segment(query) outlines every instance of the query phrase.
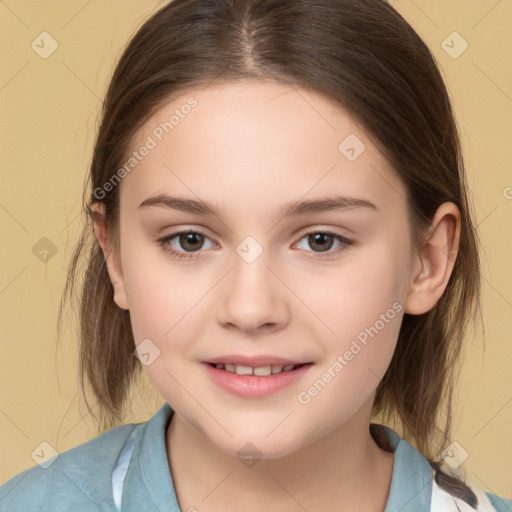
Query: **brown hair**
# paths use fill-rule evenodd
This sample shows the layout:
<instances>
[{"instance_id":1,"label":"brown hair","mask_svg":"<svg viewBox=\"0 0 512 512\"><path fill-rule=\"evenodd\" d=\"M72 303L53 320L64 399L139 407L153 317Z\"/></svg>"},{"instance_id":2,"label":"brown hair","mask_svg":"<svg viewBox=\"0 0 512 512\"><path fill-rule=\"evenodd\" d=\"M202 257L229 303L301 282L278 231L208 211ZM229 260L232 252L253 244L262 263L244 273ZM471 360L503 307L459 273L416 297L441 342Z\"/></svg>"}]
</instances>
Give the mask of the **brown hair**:
<instances>
[{"instance_id":1,"label":"brown hair","mask_svg":"<svg viewBox=\"0 0 512 512\"><path fill-rule=\"evenodd\" d=\"M284 82L315 91L339 104L358 122L391 164L406 186L412 239L417 249L438 207L445 202L454 202L462 213L459 251L447 288L433 309L419 316L405 314L392 362L377 389L373 412L401 425L403 432L435 466L442 461L438 455L450 439L452 397L462 345L468 322L480 310L480 278L478 241L467 196L465 170L451 101L433 55L417 33L385 0L174 0L153 14L130 40L116 67L106 94L89 177L91 187L83 196L84 227L71 261L59 313L59 333L63 305L68 294L73 295L79 263L85 266L79 305L80 335L80 373L82 389L86 378L99 404L104 428L120 419L128 390L141 368L135 356L129 313L116 306L103 252L93 237L90 205L98 200L94 191L103 186L123 164L132 136L164 102L192 87L218 81L252 79ZM119 186L102 197L114 246L118 250ZM463 483L459 494L470 502L474 496ZM443 408L445 413L443 429L436 427ZM452 490L459 485L453 478Z\"/></svg>"}]
</instances>

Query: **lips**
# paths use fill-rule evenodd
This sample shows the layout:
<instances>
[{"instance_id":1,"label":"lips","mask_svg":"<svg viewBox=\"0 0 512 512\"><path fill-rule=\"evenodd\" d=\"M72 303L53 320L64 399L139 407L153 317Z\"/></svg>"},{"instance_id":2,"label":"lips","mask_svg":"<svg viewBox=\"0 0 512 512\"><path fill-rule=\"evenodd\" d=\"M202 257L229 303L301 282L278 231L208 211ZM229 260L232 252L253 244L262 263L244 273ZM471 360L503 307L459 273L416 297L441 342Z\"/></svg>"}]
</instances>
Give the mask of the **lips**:
<instances>
[{"instance_id":1,"label":"lips","mask_svg":"<svg viewBox=\"0 0 512 512\"><path fill-rule=\"evenodd\" d=\"M294 385L306 375L314 365L310 362L306 363L268 356L253 357L227 356L201 362L211 381L224 390L241 397L254 399L263 398L286 388Z\"/></svg>"}]
</instances>

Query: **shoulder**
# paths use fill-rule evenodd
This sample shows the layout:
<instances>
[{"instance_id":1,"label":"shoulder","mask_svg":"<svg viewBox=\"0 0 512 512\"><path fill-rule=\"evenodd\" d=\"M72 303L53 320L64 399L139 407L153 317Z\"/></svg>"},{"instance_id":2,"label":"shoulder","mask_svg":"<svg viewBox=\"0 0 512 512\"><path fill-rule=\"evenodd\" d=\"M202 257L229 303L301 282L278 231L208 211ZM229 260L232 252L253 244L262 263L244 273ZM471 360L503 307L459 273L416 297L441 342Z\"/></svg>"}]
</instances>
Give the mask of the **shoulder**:
<instances>
[{"instance_id":1,"label":"shoulder","mask_svg":"<svg viewBox=\"0 0 512 512\"><path fill-rule=\"evenodd\" d=\"M132 431L145 425L145 423L123 425L113 428L78 446L59 454L43 467L38 465L16 475L0 486L0 512L50 511L57 512L70 509L70 505L80 511L114 510L111 489L111 475L120 452L126 440Z\"/></svg>"},{"instance_id":2,"label":"shoulder","mask_svg":"<svg viewBox=\"0 0 512 512\"><path fill-rule=\"evenodd\" d=\"M464 482L462 476L450 476L439 469L438 465L432 463L412 445L400 437L391 427L371 422L370 431L377 444L384 450L394 452L394 459L393 472L387 506L385 512L405 511L426 512L512 512L512 499L499 496L490 492L486 492L470 482Z\"/></svg>"},{"instance_id":3,"label":"shoulder","mask_svg":"<svg viewBox=\"0 0 512 512\"><path fill-rule=\"evenodd\" d=\"M486 496L491 504L497 512L512 512L512 498L508 499L489 492L485 492Z\"/></svg>"}]
</instances>

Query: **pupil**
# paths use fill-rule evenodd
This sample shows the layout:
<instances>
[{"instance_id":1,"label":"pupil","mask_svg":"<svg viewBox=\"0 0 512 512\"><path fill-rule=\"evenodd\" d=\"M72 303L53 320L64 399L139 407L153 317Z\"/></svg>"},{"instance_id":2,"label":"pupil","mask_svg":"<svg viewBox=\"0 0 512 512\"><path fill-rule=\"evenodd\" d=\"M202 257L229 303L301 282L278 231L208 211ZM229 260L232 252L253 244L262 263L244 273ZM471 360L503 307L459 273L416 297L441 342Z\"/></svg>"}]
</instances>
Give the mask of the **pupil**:
<instances>
[{"instance_id":1,"label":"pupil","mask_svg":"<svg viewBox=\"0 0 512 512\"><path fill-rule=\"evenodd\" d=\"M202 240L200 240L204 237L198 233L189 233L181 235L180 240L180 245L185 249L187 249L187 244L190 244L189 249L191 250L195 250L202 245ZM197 239L199 236L199 244ZM197 243L194 243L194 239L196 239L195 242Z\"/></svg>"},{"instance_id":2,"label":"pupil","mask_svg":"<svg viewBox=\"0 0 512 512\"><path fill-rule=\"evenodd\" d=\"M309 238L310 245L313 249L316 244L320 243L319 249L322 251L323 250L329 250L332 246L333 242L333 238L332 235L321 233L315 233L317 234L312 234ZM322 240L325 243L326 238L330 239L331 243L326 248L324 244L322 247Z\"/></svg>"}]
</instances>

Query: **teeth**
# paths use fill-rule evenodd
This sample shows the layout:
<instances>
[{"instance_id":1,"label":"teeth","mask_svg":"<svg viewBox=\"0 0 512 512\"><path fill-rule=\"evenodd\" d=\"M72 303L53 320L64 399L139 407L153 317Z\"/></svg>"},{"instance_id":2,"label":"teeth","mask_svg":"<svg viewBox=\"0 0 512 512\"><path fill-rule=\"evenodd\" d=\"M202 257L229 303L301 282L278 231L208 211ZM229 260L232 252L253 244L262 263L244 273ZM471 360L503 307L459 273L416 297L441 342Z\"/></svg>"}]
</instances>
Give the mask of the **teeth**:
<instances>
[{"instance_id":1,"label":"teeth","mask_svg":"<svg viewBox=\"0 0 512 512\"><path fill-rule=\"evenodd\" d=\"M216 363L215 366L218 369L223 369L226 371L240 375L246 375L267 376L293 370L297 366L292 364L283 366L279 365L270 365L262 367L252 367L240 365L235 365L227 363L226 364L220 363Z\"/></svg>"},{"instance_id":2,"label":"teeth","mask_svg":"<svg viewBox=\"0 0 512 512\"><path fill-rule=\"evenodd\" d=\"M266 376L271 375L272 368L270 367L272 366L266 366L264 367L257 367L253 369L253 371L254 375L261 376Z\"/></svg>"},{"instance_id":3,"label":"teeth","mask_svg":"<svg viewBox=\"0 0 512 512\"><path fill-rule=\"evenodd\" d=\"M239 375L251 375L253 372L252 368L247 366L245 366L237 365L235 368L235 372Z\"/></svg>"}]
</instances>

